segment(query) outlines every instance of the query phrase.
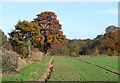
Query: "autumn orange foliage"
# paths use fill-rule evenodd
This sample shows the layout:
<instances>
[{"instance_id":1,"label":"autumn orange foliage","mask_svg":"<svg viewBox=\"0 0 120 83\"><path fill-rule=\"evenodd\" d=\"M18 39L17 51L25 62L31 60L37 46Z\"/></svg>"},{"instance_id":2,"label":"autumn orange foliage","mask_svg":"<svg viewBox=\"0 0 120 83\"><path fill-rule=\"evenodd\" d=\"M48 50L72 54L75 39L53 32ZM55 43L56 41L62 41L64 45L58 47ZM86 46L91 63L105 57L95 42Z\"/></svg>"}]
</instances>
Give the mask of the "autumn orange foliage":
<instances>
[{"instance_id":1,"label":"autumn orange foliage","mask_svg":"<svg viewBox=\"0 0 120 83\"><path fill-rule=\"evenodd\" d=\"M108 52L109 49L109 54L113 54L111 53L116 51L118 55L119 51L120 52L119 48L120 50L120 40L119 36L120 32L120 28L113 25L106 28L106 33L103 35L101 40L99 41L100 45L104 46L101 48L105 50ZM111 51L111 52L110 53L110 51Z\"/></svg>"},{"instance_id":2,"label":"autumn orange foliage","mask_svg":"<svg viewBox=\"0 0 120 83\"><path fill-rule=\"evenodd\" d=\"M66 41L65 34L64 36L62 30L61 26L63 25L59 24L59 20L58 22L57 17L55 14L56 13L50 12L42 12L42 13L37 15L37 18L34 19L35 22L38 22L40 30L40 35L35 39L38 40L40 46L43 46L43 50L46 54L48 48L49 48L51 44L53 45L62 46Z\"/></svg>"}]
</instances>

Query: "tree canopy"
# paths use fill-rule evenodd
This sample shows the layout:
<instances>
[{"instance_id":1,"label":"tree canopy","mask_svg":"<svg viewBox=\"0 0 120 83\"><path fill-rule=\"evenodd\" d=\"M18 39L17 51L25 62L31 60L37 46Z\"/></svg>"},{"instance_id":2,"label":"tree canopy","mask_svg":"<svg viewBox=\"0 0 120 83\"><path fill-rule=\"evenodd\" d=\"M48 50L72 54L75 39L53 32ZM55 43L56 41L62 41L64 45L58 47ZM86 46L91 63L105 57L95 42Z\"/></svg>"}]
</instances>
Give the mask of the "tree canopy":
<instances>
[{"instance_id":1,"label":"tree canopy","mask_svg":"<svg viewBox=\"0 0 120 83\"><path fill-rule=\"evenodd\" d=\"M24 20L25 21L18 21L18 22L15 26L15 30L14 30L11 32L9 34L10 37L9 40L11 44L14 48L15 51L19 50L24 55L25 55L29 56L30 54L30 49L31 47L29 46L33 45L31 46L36 47L38 48L46 54L49 47L50 49L51 45L56 45L60 47L64 46L63 45L66 41L65 35L63 35L63 32L61 26L62 26L57 19L57 15L56 17L55 13L51 12L42 12L42 13L37 15L38 17L33 21L29 22Z\"/></svg>"},{"instance_id":2,"label":"tree canopy","mask_svg":"<svg viewBox=\"0 0 120 83\"><path fill-rule=\"evenodd\" d=\"M37 36L37 35L41 34L39 32L39 27L37 22L29 22L24 20L23 22L19 21L18 22L15 26L15 30L13 30L10 34L9 32L10 38L11 39L9 39L12 46L18 46L19 49L20 47L24 49L20 51L24 52L22 51L26 49L25 48L29 50L24 54L29 56L30 54L30 46L31 42L32 44L36 44L33 42ZM17 48L13 49L16 50L16 49ZM19 50L18 48L17 50Z\"/></svg>"},{"instance_id":3,"label":"tree canopy","mask_svg":"<svg viewBox=\"0 0 120 83\"><path fill-rule=\"evenodd\" d=\"M112 55L113 53L112 52L116 50L117 53L119 48L120 50L120 44L119 46L120 42L119 37L120 32L120 28L113 25L112 25L106 28L106 32L102 37L102 38L99 42L100 44L98 45L101 45L101 49L106 51L107 52L108 50L108 54L110 51Z\"/></svg>"},{"instance_id":4,"label":"tree canopy","mask_svg":"<svg viewBox=\"0 0 120 83\"><path fill-rule=\"evenodd\" d=\"M62 46L65 42L66 40L65 35L63 35L62 27L60 26L62 26L57 19L57 15L56 17L55 13L51 12L42 12L42 13L37 15L37 18L34 19L35 22L38 22L40 30L40 33L44 36L41 36L41 35L37 37L37 41L39 38L39 43L38 44L44 48L42 49L46 55L46 53L51 44L59 46Z\"/></svg>"}]
</instances>

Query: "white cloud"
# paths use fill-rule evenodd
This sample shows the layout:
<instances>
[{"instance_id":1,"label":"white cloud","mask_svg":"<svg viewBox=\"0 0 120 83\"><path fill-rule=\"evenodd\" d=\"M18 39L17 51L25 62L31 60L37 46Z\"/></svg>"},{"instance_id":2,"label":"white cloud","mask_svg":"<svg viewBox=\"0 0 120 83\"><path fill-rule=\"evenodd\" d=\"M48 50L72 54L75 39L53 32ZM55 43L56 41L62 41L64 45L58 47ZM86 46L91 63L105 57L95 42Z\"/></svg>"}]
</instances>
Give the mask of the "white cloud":
<instances>
[{"instance_id":1,"label":"white cloud","mask_svg":"<svg viewBox=\"0 0 120 83\"><path fill-rule=\"evenodd\" d=\"M110 8L112 9L103 10L105 11L100 11L100 13L110 14L114 15L118 15L118 8Z\"/></svg>"}]
</instances>

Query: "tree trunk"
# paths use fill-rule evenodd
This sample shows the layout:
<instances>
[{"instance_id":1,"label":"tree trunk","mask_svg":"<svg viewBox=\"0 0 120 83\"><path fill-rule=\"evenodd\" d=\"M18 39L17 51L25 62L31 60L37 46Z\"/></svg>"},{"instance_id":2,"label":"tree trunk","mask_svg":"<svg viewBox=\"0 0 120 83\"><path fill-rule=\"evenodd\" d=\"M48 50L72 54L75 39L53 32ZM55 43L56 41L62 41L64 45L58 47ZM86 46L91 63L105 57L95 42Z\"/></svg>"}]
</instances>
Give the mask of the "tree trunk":
<instances>
[{"instance_id":1,"label":"tree trunk","mask_svg":"<svg viewBox=\"0 0 120 83\"><path fill-rule=\"evenodd\" d=\"M30 40L28 39L27 43L27 47L28 53L27 52L28 55L26 56L30 57Z\"/></svg>"},{"instance_id":2,"label":"tree trunk","mask_svg":"<svg viewBox=\"0 0 120 83\"><path fill-rule=\"evenodd\" d=\"M28 46L28 57L30 57L30 46Z\"/></svg>"},{"instance_id":3,"label":"tree trunk","mask_svg":"<svg viewBox=\"0 0 120 83\"><path fill-rule=\"evenodd\" d=\"M47 47L48 46L44 45L44 56L47 56Z\"/></svg>"},{"instance_id":4,"label":"tree trunk","mask_svg":"<svg viewBox=\"0 0 120 83\"><path fill-rule=\"evenodd\" d=\"M47 49L48 51L47 42L47 36L45 34L44 38L45 36L44 45L44 49L43 47L44 52L44 56L47 56Z\"/></svg>"}]
</instances>

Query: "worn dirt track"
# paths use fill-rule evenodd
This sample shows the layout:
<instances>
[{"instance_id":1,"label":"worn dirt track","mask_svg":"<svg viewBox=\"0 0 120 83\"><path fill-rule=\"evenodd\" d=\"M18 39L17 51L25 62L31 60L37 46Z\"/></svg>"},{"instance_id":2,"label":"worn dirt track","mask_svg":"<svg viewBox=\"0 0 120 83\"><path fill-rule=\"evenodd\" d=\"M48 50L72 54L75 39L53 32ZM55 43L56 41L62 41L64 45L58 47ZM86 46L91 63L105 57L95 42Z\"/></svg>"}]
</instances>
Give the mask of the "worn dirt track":
<instances>
[{"instance_id":1,"label":"worn dirt track","mask_svg":"<svg viewBox=\"0 0 120 83\"><path fill-rule=\"evenodd\" d=\"M106 68L100 66L86 61L81 59L77 59L77 58L75 59L80 60L84 62L95 66L105 70L112 73L119 75L120 75L119 73L113 71Z\"/></svg>"},{"instance_id":2,"label":"worn dirt track","mask_svg":"<svg viewBox=\"0 0 120 83\"><path fill-rule=\"evenodd\" d=\"M44 83L48 81L52 74L53 70L53 61L54 57L52 57L49 61L48 63L46 72L43 74L42 78L41 78L38 80L36 80L41 82L39 83Z\"/></svg>"}]
</instances>

